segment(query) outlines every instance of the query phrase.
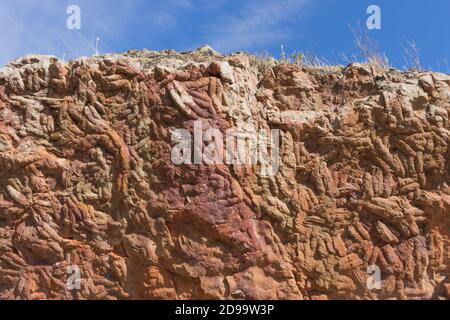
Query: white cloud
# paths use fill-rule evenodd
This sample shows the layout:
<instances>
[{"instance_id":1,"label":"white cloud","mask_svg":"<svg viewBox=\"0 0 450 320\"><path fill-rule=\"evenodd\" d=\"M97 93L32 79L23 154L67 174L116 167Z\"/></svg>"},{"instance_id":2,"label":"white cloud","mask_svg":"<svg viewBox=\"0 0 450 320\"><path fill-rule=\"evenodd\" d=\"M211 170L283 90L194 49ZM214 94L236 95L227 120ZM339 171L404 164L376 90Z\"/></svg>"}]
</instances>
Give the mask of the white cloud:
<instances>
[{"instance_id":1,"label":"white cloud","mask_svg":"<svg viewBox=\"0 0 450 320\"><path fill-rule=\"evenodd\" d=\"M0 66L19 56L29 53L50 54L62 57L65 52L67 58L85 55L90 55L94 53L89 42L94 43L96 36L100 37L100 52L108 52L116 50L129 34L142 33L150 39L163 28L167 29L174 28L178 22L176 16L182 10L186 10L192 5L190 0L177 1L173 0L148 2L137 0L118 1L110 0L26 0L0 0L0 42L2 46L0 53ZM81 29L79 33L67 29L66 21L69 16L66 12L67 7L72 4L77 5L81 8Z\"/></svg>"},{"instance_id":2,"label":"white cloud","mask_svg":"<svg viewBox=\"0 0 450 320\"><path fill-rule=\"evenodd\" d=\"M226 14L218 19L217 23L209 27L211 31L211 44L217 49L225 52L237 50L242 50L263 47L277 40L281 45L283 40L287 39L293 36L300 36L288 27L296 19L300 19L304 14L304 9L312 2L309 0L281 0L277 1L263 0L251 0L242 5L237 12Z\"/></svg>"},{"instance_id":3,"label":"white cloud","mask_svg":"<svg viewBox=\"0 0 450 320\"><path fill-rule=\"evenodd\" d=\"M252 0L242 1L218 0L214 1L206 0L129 0L125 1L111 0L0 0L0 42L2 46L0 53L0 66L17 57L29 53L52 54L62 58L64 53L69 60L78 56L94 54L89 42L95 42L95 37L100 37L100 52L124 51L135 45L138 47L143 45L150 48L160 48L166 46L189 49L207 42L217 49L225 52L235 50L251 50L255 48L263 48L268 44L276 42L281 44L283 40L297 36L290 27L290 23L302 17L302 11L311 0ZM78 5L81 9L82 28L79 34L66 28L67 8L71 4Z\"/></svg>"}]
</instances>

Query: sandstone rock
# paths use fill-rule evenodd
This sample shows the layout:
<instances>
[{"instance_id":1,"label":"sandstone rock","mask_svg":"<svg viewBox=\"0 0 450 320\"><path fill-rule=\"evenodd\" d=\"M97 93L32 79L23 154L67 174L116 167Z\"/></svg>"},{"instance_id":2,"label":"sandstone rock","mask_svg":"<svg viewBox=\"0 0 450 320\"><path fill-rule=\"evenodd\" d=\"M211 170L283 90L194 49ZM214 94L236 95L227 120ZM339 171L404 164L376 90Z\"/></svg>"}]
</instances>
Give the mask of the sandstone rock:
<instances>
[{"instance_id":1,"label":"sandstone rock","mask_svg":"<svg viewBox=\"0 0 450 320\"><path fill-rule=\"evenodd\" d=\"M378 231L380 238L384 241L388 243L398 243L399 240L398 239L390 230L387 226L380 221L378 221L375 226L377 231Z\"/></svg>"},{"instance_id":2,"label":"sandstone rock","mask_svg":"<svg viewBox=\"0 0 450 320\"><path fill-rule=\"evenodd\" d=\"M449 140L450 76L428 72L381 71L357 63L337 72L270 63L268 68L253 65L256 60L242 53L225 56L206 46L192 52L156 51L131 51L122 55L107 55L64 62L50 56L23 56L0 70L0 299L418 299L449 298L448 274L450 270L450 161ZM246 121L258 130L280 130L279 166L272 176L262 174L262 159L254 163L187 164L175 165L171 159L173 131L179 129L193 135L196 121L202 121L201 134L211 129L216 138ZM368 266L377 265L382 273L382 288L371 290L366 285ZM74 265L81 273L80 290L67 287ZM259 145L250 154L264 154ZM278 146L271 140L270 151Z\"/></svg>"}]
</instances>

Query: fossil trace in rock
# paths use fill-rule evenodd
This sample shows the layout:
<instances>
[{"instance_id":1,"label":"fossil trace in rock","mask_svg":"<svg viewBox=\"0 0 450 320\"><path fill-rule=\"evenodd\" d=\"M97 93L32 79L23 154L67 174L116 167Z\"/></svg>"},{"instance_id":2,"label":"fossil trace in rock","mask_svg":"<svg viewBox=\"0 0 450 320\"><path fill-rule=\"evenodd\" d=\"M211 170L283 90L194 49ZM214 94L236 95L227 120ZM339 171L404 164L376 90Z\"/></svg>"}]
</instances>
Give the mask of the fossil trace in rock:
<instances>
[{"instance_id":1,"label":"fossil trace in rock","mask_svg":"<svg viewBox=\"0 0 450 320\"><path fill-rule=\"evenodd\" d=\"M275 65L263 68L255 58L244 54L223 56L206 47L187 53L142 51L78 59L67 63L50 56L25 56L0 69L0 299L411 299L450 298L450 156L449 145L450 76L428 72L381 71L369 66L354 64L338 70L311 69L290 65ZM258 130L280 129L280 166L275 175L261 176L258 164L175 165L171 160L173 128L183 128L192 133L195 120L201 120L203 129L218 128L222 133L249 118ZM81 277L78 289L70 290L67 285L69 267L77 265ZM378 266L381 273L379 289L368 289L369 266Z\"/></svg>"}]
</instances>

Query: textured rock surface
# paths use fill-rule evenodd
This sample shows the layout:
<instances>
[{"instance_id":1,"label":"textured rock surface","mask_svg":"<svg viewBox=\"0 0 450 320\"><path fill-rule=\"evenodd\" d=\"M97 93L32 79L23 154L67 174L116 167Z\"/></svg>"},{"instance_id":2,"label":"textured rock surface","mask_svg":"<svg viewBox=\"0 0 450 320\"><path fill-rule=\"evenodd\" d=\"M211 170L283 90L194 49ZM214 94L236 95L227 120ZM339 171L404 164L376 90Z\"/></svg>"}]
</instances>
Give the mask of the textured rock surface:
<instances>
[{"instance_id":1,"label":"textured rock surface","mask_svg":"<svg viewBox=\"0 0 450 320\"><path fill-rule=\"evenodd\" d=\"M351 65L340 71L304 69L289 64L262 69L255 59L242 54L222 56L207 48L188 53L137 51L126 54L81 59L67 63L48 56L26 56L0 69L0 298L7 299L408 299L450 298L450 156L449 145L450 76L425 72L378 71L367 66ZM202 119L204 128L234 128L239 120L252 119L257 128L280 128L280 166L277 175L262 177L257 165L175 165L171 160L171 130L176 127L191 130L194 119ZM379 265L383 282L379 290L367 289L368 265ZM68 266L77 265L81 271L81 290L67 289Z\"/></svg>"}]
</instances>

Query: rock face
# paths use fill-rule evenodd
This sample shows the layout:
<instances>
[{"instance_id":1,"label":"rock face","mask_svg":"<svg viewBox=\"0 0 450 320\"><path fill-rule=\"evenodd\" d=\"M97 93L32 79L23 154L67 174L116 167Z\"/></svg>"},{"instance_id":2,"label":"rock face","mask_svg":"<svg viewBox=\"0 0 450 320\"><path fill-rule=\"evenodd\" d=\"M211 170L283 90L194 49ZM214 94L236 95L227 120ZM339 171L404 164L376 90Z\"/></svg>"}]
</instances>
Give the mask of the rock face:
<instances>
[{"instance_id":1,"label":"rock face","mask_svg":"<svg viewBox=\"0 0 450 320\"><path fill-rule=\"evenodd\" d=\"M67 63L48 56L25 56L0 69L0 299L441 299L450 298L450 154L449 147L450 76L427 72L380 71L364 65L352 65L335 71L303 68L293 65L262 66L261 61L244 54L223 56L206 47L189 53L136 51L125 54L83 58ZM221 133L249 122L257 129L279 129L279 144L270 146L272 153L279 146L279 165L272 174L263 174L261 158L254 163L173 163L174 129L194 133L195 123L202 123L200 134L213 127ZM259 155L260 145L251 152Z\"/></svg>"}]
</instances>

